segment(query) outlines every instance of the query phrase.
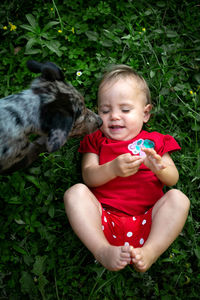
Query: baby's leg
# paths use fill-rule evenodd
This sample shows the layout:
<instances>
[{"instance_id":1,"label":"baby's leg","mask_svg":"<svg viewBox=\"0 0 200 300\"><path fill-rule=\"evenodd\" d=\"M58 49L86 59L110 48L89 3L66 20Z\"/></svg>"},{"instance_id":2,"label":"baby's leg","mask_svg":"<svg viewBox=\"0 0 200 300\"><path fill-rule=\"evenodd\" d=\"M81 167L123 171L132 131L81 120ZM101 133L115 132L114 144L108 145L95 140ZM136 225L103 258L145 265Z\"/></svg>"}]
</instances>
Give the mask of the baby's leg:
<instances>
[{"instance_id":1,"label":"baby's leg","mask_svg":"<svg viewBox=\"0 0 200 300\"><path fill-rule=\"evenodd\" d=\"M132 260L135 267L139 272L144 272L150 268L151 266L158 258L172 243L180 233L186 221L190 205L189 200L183 193L178 190L174 189L167 192L154 206L152 213L152 225L150 233L148 238L146 242L142 248L136 248L132 250Z\"/></svg>"},{"instance_id":2,"label":"baby's leg","mask_svg":"<svg viewBox=\"0 0 200 300\"><path fill-rule=\"evenodd\" d=\"M89 190L85 185L81 184L76 184L65 192L64 199L65 207L67 216L72 227L75 232L80 239L85 245L93 254L98 261L105 267L110 270L115 271L122 269L131 262L131 251L132 247L128 246L114 246L110 245L104 235L102 230L101 217L101 206L93 194Z\"/></svg>"}]
</instances>

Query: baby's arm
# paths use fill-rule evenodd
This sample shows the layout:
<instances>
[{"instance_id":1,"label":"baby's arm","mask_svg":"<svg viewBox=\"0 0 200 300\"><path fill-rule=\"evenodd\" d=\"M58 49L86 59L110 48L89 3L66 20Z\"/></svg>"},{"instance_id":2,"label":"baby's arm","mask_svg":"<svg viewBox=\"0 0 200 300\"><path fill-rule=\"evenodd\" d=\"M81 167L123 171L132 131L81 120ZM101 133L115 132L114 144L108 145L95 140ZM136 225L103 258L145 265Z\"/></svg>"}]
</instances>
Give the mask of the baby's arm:
<instances>
[{"instance_id":1,"label":"baby's arm","mask_svg":"<svg viewBox=\"0 0 200 300\"><path fill-rule=\"evenodd\" d=\"M142 151L144 151L146 155L146 157L144 161L144 163L152 172L156 174L160 181L164 183L165 185L170 186L174 185L178 182L179 175L178 171L172 159L169 154L170 153L165 153L162 157L156 153L156 151L152 149L147 148L143 148Z\"/></svg>"},{"instance_id":2,"label":"baby's arm","mask_svg":"<svg viewBox=\"0 0 200 300\"><path fill-rule=\"evenodd\" d=\"M82 173L83 179L86 185L90 187L96 187L104 184L118 176L122 177L126 177L135 174L138 170L140 165L143 163L144 159L138 156L133 156L129 153L123 154L119 156L113 160L99 166L99 155L92 153L86 153L83 155L82 166Z\"/></svg>"}]
</instances>

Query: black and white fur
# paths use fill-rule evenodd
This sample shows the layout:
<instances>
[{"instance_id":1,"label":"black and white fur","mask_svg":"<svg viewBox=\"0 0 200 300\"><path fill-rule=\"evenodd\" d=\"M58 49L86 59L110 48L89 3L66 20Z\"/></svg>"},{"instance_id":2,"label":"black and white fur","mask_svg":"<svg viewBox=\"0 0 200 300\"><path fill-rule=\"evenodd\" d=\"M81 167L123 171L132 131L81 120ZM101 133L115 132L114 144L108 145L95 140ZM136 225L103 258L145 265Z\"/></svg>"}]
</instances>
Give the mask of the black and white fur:
<instances>
[{"instance_id":1,"label":"black and white fur","mask_svg":"<svg viewBox=\"0 0 200 300\"><path fill-rule=\"evenodd\" d=\"M30 88L19 93L0 99L0 173L9 173L28 166L36 159L41 152L53 152L61 148L66 142L68 137L80 136L94 131L101 126L102 122L99 116L85 107L84 100L80 93L71 85L65 82L63 73L56 65L50 62L44 63L40 63L32 60L27 63L29 70L35 73L41 73L41 76L35 79L31 84ZM33 139L33 134L38 136L33 142L30 142L30 135Z\"/></svg>"}]
</instances>

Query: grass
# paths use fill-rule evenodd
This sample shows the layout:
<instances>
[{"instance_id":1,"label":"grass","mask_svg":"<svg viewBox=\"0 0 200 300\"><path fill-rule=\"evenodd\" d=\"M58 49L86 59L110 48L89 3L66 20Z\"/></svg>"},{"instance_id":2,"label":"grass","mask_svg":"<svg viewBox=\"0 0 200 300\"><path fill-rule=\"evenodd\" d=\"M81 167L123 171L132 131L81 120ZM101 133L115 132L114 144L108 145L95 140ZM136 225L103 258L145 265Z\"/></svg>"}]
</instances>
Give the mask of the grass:
<instances>
[{"instance_id":1,"label":"grass","mask_svg":"<svg viewBox=\"0 0 200 300\"><path fill-rule=\"evenodd\" d=\"M173 244L145 274L139 274L130 266L119 272L110 272L94 261L93 257L81 243L72 231L65 214L62 198L65 190L72 185L81 181L80 162L81 158L78 152L79 139L72 139L59 151L50 155L44 154L28 170L16 172L10 176L0 176L0 192L1 196L0 209L0 299L18 300L27 299L57 300L74 299L99 299L103 300L130 299L160 299L164 300L177 299L199 299L200 273L199 199L200 177L200 151L199 146L200 138L200 99L199 95L200 85L199 55L200 51L199 24L200 7L197 1L130 1L70 1L37 1L5 1L0 4L1 55L0 74L0 93L2 97L26 89L34 76L26 69L26 60L31 59L53 61L64 70L66 79L70 82L84 95L87 107L96 110L96 96L99 76L104 68L111 63L124 63L130 65L145 77L149 84L154 104L154 111L149 126L149 130L156 130L162 133L173 135L182 147L181 151L172 155L180 172L180 179L177 185L191 200L191 210L183 231ZM82 75L77 77L77 71L81 71Z\"/></svg>"}]
</instances>

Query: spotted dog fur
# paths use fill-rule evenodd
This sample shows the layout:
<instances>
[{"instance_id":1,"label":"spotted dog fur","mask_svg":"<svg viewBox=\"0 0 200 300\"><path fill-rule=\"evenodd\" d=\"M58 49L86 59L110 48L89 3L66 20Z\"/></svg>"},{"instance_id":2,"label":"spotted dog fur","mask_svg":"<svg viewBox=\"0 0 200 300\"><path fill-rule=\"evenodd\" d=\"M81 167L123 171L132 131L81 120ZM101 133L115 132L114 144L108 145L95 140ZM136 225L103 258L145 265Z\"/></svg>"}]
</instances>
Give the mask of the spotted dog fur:
<instances>
[{"instance_id":1,"label":"spotted dog fur","mask_svg":"<svg viewBox=\"0 0 200 300\"><path fill-rule=\"evenodd\" d=\"M35 61L28 61L27 65L30 71L37 73L41 73L41 76L35 79L31 84L30 88L19 93L0 99L0 173L10 173L23 167L29 166L38 156L43 151L53 152L61 148L66 142L68 137L81 136L92 132L101 126L102 122L99 116L85 107L84 100L80 93L71 85L65 82L63 73L55 64L48 62L43 64ZM38 137L32 142L30 142L30 134L33 141L33 135Z\"/></svg>"}]
</instances>

